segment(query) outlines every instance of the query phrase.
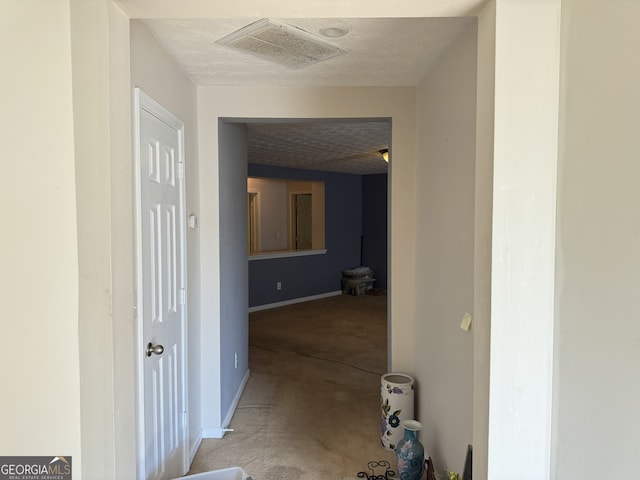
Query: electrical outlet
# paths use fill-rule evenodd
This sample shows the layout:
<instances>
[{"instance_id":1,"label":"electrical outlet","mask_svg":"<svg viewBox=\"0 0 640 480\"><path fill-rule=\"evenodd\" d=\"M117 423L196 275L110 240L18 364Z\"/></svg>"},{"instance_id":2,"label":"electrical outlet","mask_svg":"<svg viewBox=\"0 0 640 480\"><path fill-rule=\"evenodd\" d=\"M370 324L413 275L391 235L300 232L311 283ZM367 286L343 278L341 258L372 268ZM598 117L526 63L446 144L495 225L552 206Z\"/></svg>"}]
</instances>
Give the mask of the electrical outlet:
<instances>
[{"instance_id":1,"label":"electrical outlet","mask_svg":"<svg viewBox=\"0 0 640 480\"><path fill-rule=\"evenodd\" d=\"M276 281L276 289L278 290L282 290L282 282L278 281L277 283Z\"/></svg>"}]
</instances>

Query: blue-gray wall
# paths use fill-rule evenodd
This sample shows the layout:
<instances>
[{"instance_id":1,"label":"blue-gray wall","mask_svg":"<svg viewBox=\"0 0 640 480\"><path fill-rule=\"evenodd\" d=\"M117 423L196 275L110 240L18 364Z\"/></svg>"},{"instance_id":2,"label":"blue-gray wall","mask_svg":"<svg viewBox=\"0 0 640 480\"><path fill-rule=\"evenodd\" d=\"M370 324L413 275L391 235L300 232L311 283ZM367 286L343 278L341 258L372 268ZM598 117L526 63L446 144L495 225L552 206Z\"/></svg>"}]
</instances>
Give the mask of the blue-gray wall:
<instances>
[{"instance_id":1,"label":"blue-gray wall","mask_svg":"<svg viewBox=\"0 0 640 480\"><path fill-rule=\"evenodd\" d=\"M362 206L362 184L360 175L354 175L275 167L253 164L249 164L249 176L292 179L297 180L322 181L325 185L325 240L327 254L266 260L249 261L249 306L257 306L341 290L341 270L360 265L360 253ZM282 282L282 290L276 290L277 281Z\"/></svg>"},{"instance_id":2,"label":"blue-gray wall","mask_svg":"<svg viewBox=\"0 0 640 480\"><path fill-rule=\"evenodd\" d=\"M234 399L248 370L248 336L247 291L248 273L246 269L247 247L247 169L247 130L244 124L219 121L219 162L220 234L220 278L224 280L220 284L220 396L222 419L224 423L232 412ZM216 348L216 346L203 344L203 348ZM238 366L235 368L235 354L238 354ZM203 295L212 295L216 292L202 292Z\"/></svg>"},{"instance_id":3,"label":"blue-gray wall","mask_svg":"<svg viewBox=\"0 0 640 480\"><path fill-rule=\"evenodd\" d=\"M388 174L377 174L375 175L366 175L362 177L363 206L362 219L363 240L362 245L362 264L374 270L376 280L374 287L387 289L387 186Z\"/></svg>"},{"instance_id":4,"label":"blue-gray wall","mask_svg":"<svg viewBox=\"0 0 640 480\"><path fill-rule=\"evenodd\" d=\"M325 242L327 253L320 255L249 261L249 306L253 307L337 291L341 290L341 270L361 265L361 246L363 231L363 192L364 176L250 164L248 170L249 176L314 181L323 181L325 185ZM386 205L386 174L383 180L373 181L368 188L371 196L384 196ZM384 262L384 285L386 285L386 206L385 207L384 234L377 233L374 251L379 251L378 238L381 234L385 241L384 260L376 256L376 262ZM277 291L276 282L282 282L282 290ZM382 188L383 192L374 193L373 188Z\"/></svg>"}]
</instances>

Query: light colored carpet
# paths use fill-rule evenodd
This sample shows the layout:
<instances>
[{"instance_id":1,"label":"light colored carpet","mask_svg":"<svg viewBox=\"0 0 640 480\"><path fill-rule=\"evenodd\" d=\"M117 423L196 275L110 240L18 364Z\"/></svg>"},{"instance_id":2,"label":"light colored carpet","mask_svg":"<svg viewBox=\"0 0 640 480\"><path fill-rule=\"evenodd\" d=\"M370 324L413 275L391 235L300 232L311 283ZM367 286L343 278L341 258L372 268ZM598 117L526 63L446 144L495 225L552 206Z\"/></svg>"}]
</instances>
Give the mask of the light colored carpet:
<instances>
[{"instance_id":1,"label":"light colored carpet","mask_svg":"<svg viewBox=\"0 0 640 480\"><path fill-rule=\"evenodd\" d=\"M249 364L251 375L230 426L235 431L227 433L223 439L204 439L194 460L190 474L232 466L241 466L256 480L341 480L366 470L368 461L388 460L395 470L395 455L380 445L380 377L386 370L387 352L386 295L347 296L344 295L252 313L250 319Z\"/></svg>"}]
</instances>

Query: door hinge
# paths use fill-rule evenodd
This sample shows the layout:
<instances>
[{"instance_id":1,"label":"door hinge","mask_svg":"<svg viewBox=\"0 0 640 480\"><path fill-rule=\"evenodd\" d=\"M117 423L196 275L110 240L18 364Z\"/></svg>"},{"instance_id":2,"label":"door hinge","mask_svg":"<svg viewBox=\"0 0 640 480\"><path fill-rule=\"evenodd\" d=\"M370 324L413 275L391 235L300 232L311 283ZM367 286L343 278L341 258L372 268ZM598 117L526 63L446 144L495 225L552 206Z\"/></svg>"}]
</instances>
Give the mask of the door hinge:
<instances>
[{"instance_id":1,"label":"door hinge","mask_svg":"<svg viewBox=\"0 0 640 480\"><path fill-rule=\"evenodd\" d=\"M183 179L184 177L184 164L183 162L179 162L178 165L178 175L180 179Z\"/></svg>"},{"instance_id":2,"label":"door hinge","mask_svg":"<svg viewBox=\"0 0 640 480\"><path fill-rule=\"evenodd\" d=\"M180 289L179 292L179 304L182 305L186 305L186 289Z\"/></svg>"},{"instance_id":3,"label":"door hinge","mask_svg":"<svg viewBox=\"0 0 640 480\"><path fill-rule=\"evenodd\" d=\"M183 429L187 429L188 427L188 413L184 412L183 412L181 416L182 416L182 427Z\"/></svg>"}]
</instances>

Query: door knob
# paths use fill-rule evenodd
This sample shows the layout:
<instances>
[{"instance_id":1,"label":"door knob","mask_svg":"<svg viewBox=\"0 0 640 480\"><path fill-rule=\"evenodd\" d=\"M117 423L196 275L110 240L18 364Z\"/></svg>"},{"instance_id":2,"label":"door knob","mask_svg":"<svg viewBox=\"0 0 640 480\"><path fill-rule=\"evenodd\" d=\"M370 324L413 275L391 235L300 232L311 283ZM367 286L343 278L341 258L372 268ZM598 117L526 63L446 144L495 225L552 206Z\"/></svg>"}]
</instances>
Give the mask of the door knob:
<instances>
[{"instance_id":1,"label":"door knob","mask_svg":"<svg viewBox=\"0 0 640 480\"><path fill-rule=\"evenodd\" d=\"M150 341L147 346L146 353L147 357L151 357L152 354L160 355L163 353L164 349L163 345L157 344L159 345L153 345Z\"/></svg>"}]
</instances>

